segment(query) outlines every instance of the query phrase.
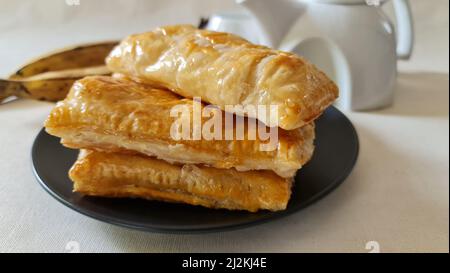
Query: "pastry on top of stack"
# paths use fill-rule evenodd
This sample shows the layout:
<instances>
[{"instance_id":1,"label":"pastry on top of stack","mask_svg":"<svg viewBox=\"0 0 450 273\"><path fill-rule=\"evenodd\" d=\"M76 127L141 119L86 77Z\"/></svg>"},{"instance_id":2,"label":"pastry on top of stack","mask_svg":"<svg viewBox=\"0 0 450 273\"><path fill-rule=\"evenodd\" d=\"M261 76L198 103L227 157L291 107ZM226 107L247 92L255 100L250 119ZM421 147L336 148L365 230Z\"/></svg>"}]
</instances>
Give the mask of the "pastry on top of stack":
<instances>
[{"instance_id":1,"label":"pastry on top of stack","mask_svg":"<svg viewBox=\"0 0 450 273\"><path fill-rule=\"evenodd\" d=\"M107 64L111 71L126 74L138 81L145 82L165 87L182 96L190 98L197 97L224 110L226 105L253 105L278 105L278 112L275 117L254 116L269 126L278 126L286 131L298 128L316 119L338 97L338 88L326 75L306 60L294 54L273 49L263 46L253 44L238 36L232 34L198 29L190 25L177 25L159 28L147 33L132 35L123 40L107 57Z\"/></svg>"},{"instance_id":2,"label":"pastry on top of stack","mask_svg":"<svg viewBox=\"0 0 450 273\"><path fill-rule=\"evenodd\" d=\"M209 207L255 211L260 209L277 210L285 209L290 197L293 175L311 158L314 148L314 121L337 96L337 87L321 72L311 64L296 55L254 45L234 35L195 29L190 26L181 25L160 28L148 33L130 36L113 50L107 60L107 65L112 71L126 75L115 77L98 76L85 78L75 83L66 99L58 103L44 125L48 133L62 138L62 144L71 148L84 149L70 172L75 191L88 195L116 197L137 197L198 205ZM186 105L190 116L194 115L193 97L201 97L202 101L216 105L220 113L219 119L224 120L227 114L221 112L227 105L278 106L278 116L264 115L253 116L247 112L246 124L250 118L256 118L268 125L279 125L275 146L273 150L261 150L261 144L266 143L257 136L254 140L248 138L250 129L245 125L244 140L209 139L190 140L174 139L171 130L176 118L171 116L171 108ZM201 125L205 124L206 118L200 118ZM192 134L194 126L190 118Z\"/></svg>"}]
</instances>

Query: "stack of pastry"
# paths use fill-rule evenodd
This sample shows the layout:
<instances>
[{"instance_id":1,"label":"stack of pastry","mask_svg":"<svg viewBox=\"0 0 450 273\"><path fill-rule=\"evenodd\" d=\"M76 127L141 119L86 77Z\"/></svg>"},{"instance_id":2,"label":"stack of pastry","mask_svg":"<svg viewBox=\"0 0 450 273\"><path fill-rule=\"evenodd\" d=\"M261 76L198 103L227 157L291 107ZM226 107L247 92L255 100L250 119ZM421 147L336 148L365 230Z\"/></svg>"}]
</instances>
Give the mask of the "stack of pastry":
<instances>
[{"instance_id":1,"label":"stack of pastry","mask_svg":"<svg viewBox=\"0 0 450 273\"><path fill-rule=\"evenodd\" d=\"M314 148L314 120L336 99L338 92L334 83L310 63L296 55L254 45L243 39L231 34L200 30L190 26L181 25L159 28L150 32L127 37L111 53L105 62L115 76L93 76L82 79L75 83L66 99L58 103L49 116L45 124L47 132L61 138L61 143L70 148L81 149L79 157L68 174L74 183L74 191L87 195L110 197L133 197L191 204L214 208L254 211L262 209L275 211L285 209L289 200L294 175L312 156ZM212 104L211 110L218 119L225 120L230 114L223 112L227 105L256 106L277 106L278 112L252 116L251 112L245 113L244 124L256 118L265 124L267 131L276 126L278 135L274 148L269 150L261 149L261 145L268 141L259 137L250 138L251 128L244 125L244 139L233 138L193 139L174 138L173 125L176 119L171 113L175 106L183 106L193 118L196 109L193 97L201 97L200 111ZM196 130L195 118L191 119L190 134ZM209 120L201 115L199 122L204 126ZM223 136L228 130L224 125L219 136Z\"/></svg>"}]
</instances>

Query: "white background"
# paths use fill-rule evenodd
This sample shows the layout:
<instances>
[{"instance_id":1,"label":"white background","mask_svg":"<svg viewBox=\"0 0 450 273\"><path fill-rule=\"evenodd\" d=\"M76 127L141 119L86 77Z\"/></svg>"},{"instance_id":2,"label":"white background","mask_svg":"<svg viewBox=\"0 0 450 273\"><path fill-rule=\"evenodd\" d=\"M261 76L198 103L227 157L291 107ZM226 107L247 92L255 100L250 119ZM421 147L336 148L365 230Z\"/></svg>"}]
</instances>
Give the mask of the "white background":
<instances>
[{"instance_id":1,"label":"white background","mask_svg":"<svg viewBox=\"0 0 450 273\"><path fill-rule=\"evenodd\" d=\"M31 172L30 151L32 143L53 104L26 100L16 101L0 106L0 252L27 251L64 252L68 241L78 241L81 251L122 252L134 251L157 252L192 251L283 251L331 251L366 252L366 242L376 240L383 251L448 251L449 209L449 180L448 61L449 55L448 0L412 0L416 32L416 44L412 60L400 63L395 105L383 110L364 113L346 113L356 126L361 142L360 158L354 171L344 184L322 201L292 216L259 226L230 232L199 235L171 235L144 233L113 226L85 217L63 206L47 194L36 182ZM48 51L75 43L117 39L131 33L144 31L156 26L177 23L197 24L200 16L206 16L218 10L239 8L230 0L152 1L134 0L80 0L81 5L70 7L62 0L0 0L0 76L6 76L28 60ZM391 7L387 3L386 10L391 14Z\"/></svg>"}]
</instances>

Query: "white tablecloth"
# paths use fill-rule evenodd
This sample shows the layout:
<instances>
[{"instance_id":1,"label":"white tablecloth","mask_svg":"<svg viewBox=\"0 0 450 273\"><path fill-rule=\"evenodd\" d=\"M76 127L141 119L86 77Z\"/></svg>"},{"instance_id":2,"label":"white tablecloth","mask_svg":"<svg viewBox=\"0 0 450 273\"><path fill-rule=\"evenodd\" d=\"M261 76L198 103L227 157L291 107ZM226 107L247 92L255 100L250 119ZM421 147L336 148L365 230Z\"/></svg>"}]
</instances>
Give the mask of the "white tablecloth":
<instances>
[{"instance_id":1,"label":"white tablecloth","mask_svg":"<svg viewBox=\"0 0 450 273\"><path fill-rule=\"evenodd\" d=\"M34 138L41 128L43 121L53 105L49 103L27 100L18 100L0 106L0 252L40 251L47 252L65 252L74 244L83 252L127 252L131 251L154 252L208 251L227 252L247 251L272 252L367 252L366 243L376 240L382 252L405 251L448 251L449 241L449 93L448 66L448 0L421 1L412 0L417 32L416 49L412 61L401 63L394 105L387 109L367 113L346 112L358 131L361 147L359 160L352 174L340 187L324 199L308 208L291 216L270 223L235 231L196 235L159 234L136 231L114 226L91 219L68 209L48 195L35 180L31 170L30 150ZM177 22L196 22L199 16L223 8L236 8L231 1L164 1L147 8L147 14L142 14L143 1L137 1L136 7L126 9L125 1L93 1L81 1L78 7L65 6L64 1L14 1L0 0L0 75L5 76L34 55L71 43L114 38L162 24ZM98 16L89 17L93 2L104 8ZM121 12L113 18L105 15L118 6ZM86 20L79 20L78 16L84 12ZM132 13L136 20L125 21Z\"/></svg>"}]
</instances>

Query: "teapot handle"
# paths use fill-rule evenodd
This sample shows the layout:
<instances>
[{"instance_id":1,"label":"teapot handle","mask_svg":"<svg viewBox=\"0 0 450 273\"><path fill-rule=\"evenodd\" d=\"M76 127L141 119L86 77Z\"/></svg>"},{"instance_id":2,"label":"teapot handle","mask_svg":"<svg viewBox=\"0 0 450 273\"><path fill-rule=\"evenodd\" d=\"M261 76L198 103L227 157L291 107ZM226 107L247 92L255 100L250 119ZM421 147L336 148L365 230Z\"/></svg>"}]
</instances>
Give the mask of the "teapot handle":
<instances>
[{"instance_id":1,"label":"teapot handle","mask_svg":"<svg viewBox=\"0 0 450 273\"><path fill-rule=\"evenodd\" d=\"M397 24L397 58L404 60L408 60L410 57L412 52L414 40L414 33L412 17L410 5L408 0L394 0L393 2Z\"/></svg>"}]
</instances>

